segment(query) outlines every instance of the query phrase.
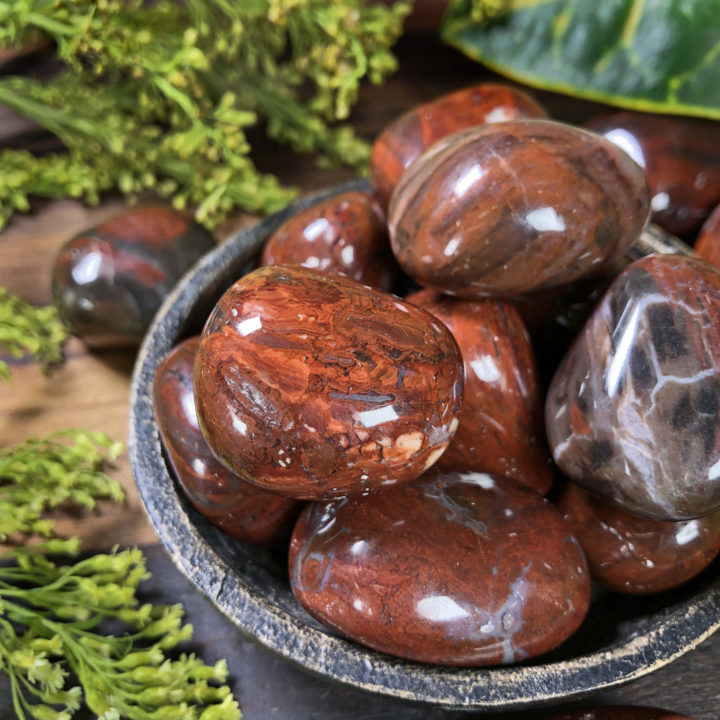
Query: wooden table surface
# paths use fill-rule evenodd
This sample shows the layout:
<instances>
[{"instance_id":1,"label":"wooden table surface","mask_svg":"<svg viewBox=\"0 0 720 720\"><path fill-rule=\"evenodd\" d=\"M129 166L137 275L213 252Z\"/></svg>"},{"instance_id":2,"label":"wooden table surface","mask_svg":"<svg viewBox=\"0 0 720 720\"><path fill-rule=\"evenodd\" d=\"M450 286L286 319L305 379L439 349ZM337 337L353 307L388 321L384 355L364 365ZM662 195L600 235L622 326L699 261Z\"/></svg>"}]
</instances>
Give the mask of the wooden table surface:
<instances>
[{"instance_id":1,"label":"wooden table surface","mask_svg":"<svg viewBox=\"0 0 720 720\"><path fill-rule=\"evenodd\" d=\"M275 717L290 720L380 719L392 717L398 720L466 718L467 713L441 710L371 695L311 677L244 638L200 596L176 570L160 548L143 512L125 454L111 471L128 492L124 507L102 502L96 513L58 520L60 533L79 535L88 549L106 549L115 544L144 546L154 576L145 584L145 593L156 601L183 602L197 633L189 649L201 653L208 663L226 656L236 694L247 720L264 720ZM119 440L127 437L129 379L135 357L129 352L91 353L75 338L66 347L66 363L47 379L31 360L12 361L13 382L0 385L0 436L3 446L72 426L104 431ZM89 209L71 200L37 204L31 216L16 216L0 236L0 285L35 303L50 302L50 272L58 248L75 233L117 212L123 205L119 198L108 198L100 208ZM475 64L439 44L432 36L405 37L398 48L401 70L382 87L365 87L352 120L362 135L371 140L389 119L416 103L470 83L495 78ZM616 702L662 706L701 720L720 719L720 632L680 660L628 686L592 697L593 704ZM307 192L351 178L348 170L319 171L310 158L299 158L266 143L259 136L253 139L258 166ZM607 108L546 93L534 93L553 115L576 123ZM0 145L37 134L0 107ZM255 219L239 213L218 231L221 238ZM6 686L0 678L0 719L13 717ZM520 717L541 717L542 713L527 712Z\"/></svg>"}]
</instances>

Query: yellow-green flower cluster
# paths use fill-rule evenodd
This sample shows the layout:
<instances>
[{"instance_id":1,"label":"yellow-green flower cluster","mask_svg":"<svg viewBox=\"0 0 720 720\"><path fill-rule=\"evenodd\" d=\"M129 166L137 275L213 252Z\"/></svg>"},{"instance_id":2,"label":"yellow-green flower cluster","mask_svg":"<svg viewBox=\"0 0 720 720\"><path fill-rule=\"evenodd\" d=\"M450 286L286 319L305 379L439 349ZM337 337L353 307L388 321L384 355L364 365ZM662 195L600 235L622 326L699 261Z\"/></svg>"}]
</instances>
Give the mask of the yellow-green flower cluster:
<instances>
[{"instance_id":1,"label":"yellow-green flower cluster","mask_svg":"<svg viewBox=\"0 0 720 720\"><path fill-rule=\"evenodd\" d=\"M40 546L18 549L0 556L0 560L16 559L14 565L0 564L0 668L10 676L14 705L18 718L69 719L83 701L99 718L141 720L237 720L242 716L228 686L225 660L208 667L193 655L182 654L175 660L166 654L191 637L193 627L183 623L183 607L140 605L137 596L138 585L147 575L143 555L136 549L95 555L70 565L58 565L43 553L56 551L77 552L77 544L54 540ZM127 628L123 634L100 634L102 623L121 623ZM79 683L67 688L69 676Z\"/></svg>"},{"instance_id":2,"label":"yellow-green flower cluster","mask_svg":"<svg viewBox=\"0 0 720 720\"><path fill-rule=\"evenodd\" d=\"M94 204L102 192L114 187L131 196L151 187L171 199L176 207L195 206L197 219L211 226L236 207L255 212L272 212L289 202L294 192L280 186L275 177L259 172L250 158L246 127L260 123L271 137L299 152L316 153L324 163L345 163L362 168L368 159L368 146L347 126L335 122L347 118L363 77L379 83L396 66L390 48L400 33L409 2L399 2L389 7L363 0L250 0L234 3L223 0L158 0L149 4L140 0L11 0L0 5L0 47L17 44L41 30L53 38L66 69L48 83L15 76L0 78L0 102L46 127L64 143L68 154L36 157L13 149L0 153L0 164L9 170L0 177L0 224L14 212L28 210L30 195L81 197Z\"/></svg>"}]
</instances>

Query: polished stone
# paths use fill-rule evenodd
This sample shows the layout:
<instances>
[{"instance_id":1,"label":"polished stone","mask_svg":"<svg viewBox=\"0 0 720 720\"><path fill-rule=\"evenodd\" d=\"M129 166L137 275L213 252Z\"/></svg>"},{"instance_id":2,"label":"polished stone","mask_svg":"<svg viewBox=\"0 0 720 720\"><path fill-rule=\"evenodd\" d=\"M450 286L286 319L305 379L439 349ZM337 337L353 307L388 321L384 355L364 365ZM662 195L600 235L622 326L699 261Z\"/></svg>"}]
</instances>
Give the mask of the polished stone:
<instances>
[{"instance_id":1,"label":"polished stone","mask_svg":"<svg viewBox=\"0 0 720 720\"><path fill-rule=\"evenodd\" d=\"M634 262L613 282L553 378L546 401L546 431L556 463L566 475L593 492L610 499L631 512L660 520L691 519L720 509L720 273L701 260L671 255L653 255Z\"/></svg>"},{"instance_id":2,"label":"polished stone","mask_svg":"<svg viewBox=\"0 0 720 720\"><path fill-rule=\"evenodd\" d=\"M52 279L53 301L70 332L94 347L133 347L139 345L152 319L169 292L188 269L201 257L215 247L215 241L206 230L170 208L162 206L153 206L129 211L75 236L62 247L55 262Z\"/></svg>"},{"instance_id":3,"label":"polished stone","mask_svg":"<svg viewBox=\"0 0 720 720\"><path fill-rule=\"evenodd\" d=\"M571 126L545 120L527 120L482 126L461 132L436 144L407 171L394 192L388 216L392 248L402 268L421 285L462 297L511 296L561 285L602 269L624 253L644 228L649 213L649 200L643 172L631 158L601 136Z\"/></svg>"},{"instance_id":4,"label":"polished stone","mask_svg":"<svg viewBox=\"0 0 720 720\"><path fill-rule=\"evenodd\" d=\"M694 247L695 252L703 259L715 267L720 268L720 206L719 204L706 220L701 229Z\"/></svg>"},{"instance_id":5,"label":"polished stone","mask_svg":"<svg viewBox=\"0 0 720 720\"><path fill-rule=\"evenodd\" d=\"M465 376L463 407L457 432L438 462L438 467L494 473L511 477L544 494L551 488L554 473L545 440L543 421L543 399L541 395L533 351L527 331L516 308L508 302L497 300L468 300L451 298L431 290L423 290L408 296L406 300L427 309L448 327L457 341L463 356Z\"/></svg>"},{"instance_id":6,"label":"polished stone","mask_svg":"<svg viewBox=\"0 0 720 720\"><path fill-rule=\"evenodd\" d=\"M632 156L645 171L650 190L653 221L671 233L683 235L697 229L710 212L720 201L720 124L701 120L623 112L593 119L586 126L602 134Z\"/></svg>"},{"instance_id":7,"label":"polished stone","mask_svg":"<svg viewBox=\"0 0 720 720\"><path fill-rule=\"evenodd\" d=\"M635 706L608 706L604 707L581 709L552 715L546 720L692 720L685 716L661 709Z\"/></svg>"},{"instance_id":8,"label":"polished stone","mask_svg":"<svg viewBox=\"0 0 720 720\"><path fill-rule=\"evenodd\" d=\"M720 511L693 520L665 522L634 515L601 498L595 497L573 483L568 483L557 501L558 507L570 524L576 537L584 549L592 577L595 581L617 592L632 594L646 594L664 591L680 585L701 572L720 553Z\"/></svg>"},{"instance_id":9,"label":"polished stone","mask_svg":"<svg viewBox=\"0 0 720 720\"><path fill-rule=\"evenodd\" d=\"M433 464L446 448L457 427L462 399L462 359L457 344L446 327L423 309L341 277L331 277L297 266L274 266L258 269L234 284L221 299L207 322L196 361L195 387L201 426L215 454L244 478L264 488L303 499L330 498L409 481Z\"/></svg>"},{"instance_id":10,"label":"polished stone","mask_svg":"<svg viewBox=\"0 0 720 720\"><path fill-rule=\"evenodd\" d=\"M291 586L298 600L311 615L330 628L359 643L388 654L426 663L477 666L508 664L536 656L558 646L578 628L589 606L590 582L583 553L560 513L537 493L508 478L477 473L444 472L434 468L417 481L360 498L310 505L303 511L293 532L289 561Z\"/></svg>"},{"instance_id":11,"label":"polished stone","mask_svg":"<svg viewBox=\"0 0 720 720\"><path fill-rule=\"evenodd\" d=\"M488 83L473 86L456 91L419 105L395 119L385 128L373 145L370 164L370 179L377 196L384 207L388 207L393 190L408 167L426 150L437 141L461 130L484 124L526 118L542 118L547 115L540 105L526 93L506 85Z\"/></svg>"},{"instance_id":12,"label":"polished stone","mask_svg":"<svg viewBox=\"0 0 720 720\"><path fill-rule=\"evenodd\" d=\"M289 219L268 239L261 256L261 263L265 265L296 264L325 273L342 275L375 288L388 291L392 289L397 267L389 245L384 215L376 200L368 193L353 191L335 196L294 215Z\"/></svg>"},{"instance_id":13,"label":"polished stone","mask_svg":"<svg viewBox=\"0 0 720 720\"><path fill-rule=\"evenodd\" d=\"M158 366L153 387L153 401L162 441L178 482L193 505L199 512L224 531L248 543L265 545L288 534L300 506L294 500L271 494L240 479L215 458L203 436L197 419L192 381L194 360L199 342L199 336L184 341L173 349Z\"/></svg>"}]
</instances>

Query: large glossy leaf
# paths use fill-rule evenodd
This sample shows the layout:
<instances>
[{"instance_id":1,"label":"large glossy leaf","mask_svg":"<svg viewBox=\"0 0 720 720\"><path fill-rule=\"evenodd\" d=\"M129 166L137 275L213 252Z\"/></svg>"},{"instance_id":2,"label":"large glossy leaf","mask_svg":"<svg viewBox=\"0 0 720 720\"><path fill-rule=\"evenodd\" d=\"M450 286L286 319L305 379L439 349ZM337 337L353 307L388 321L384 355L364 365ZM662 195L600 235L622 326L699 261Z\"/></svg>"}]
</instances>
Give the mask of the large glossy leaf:
<instances>
[{"instance_id":1,"label":"large glossy leaf","mask_svg":"<svg viewBox=\"0 0 720 720\"><path fill-rule=\"evenodd\" d=\"M448 9L442 31L444 39L471 57L504 74L532 85L635 109L720 118L720 0L509 0L504 10L485 25L471 18L472 0L454 0Z\"/></svg>"}]
</instances>

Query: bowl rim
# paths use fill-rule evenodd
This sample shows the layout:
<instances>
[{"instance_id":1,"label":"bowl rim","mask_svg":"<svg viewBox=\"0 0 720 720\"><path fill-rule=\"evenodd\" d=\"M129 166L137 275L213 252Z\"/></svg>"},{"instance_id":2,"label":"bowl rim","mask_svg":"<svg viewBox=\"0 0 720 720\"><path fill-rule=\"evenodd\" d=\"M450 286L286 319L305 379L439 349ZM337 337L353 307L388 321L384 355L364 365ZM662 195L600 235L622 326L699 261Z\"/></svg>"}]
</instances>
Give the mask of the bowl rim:
<instances>
[{"instance_id":1,"label":"bowl rim","mask_svg":"<svg viewBox=\"0 0 720 720\"><path fill-rule=\"evenodd\" d=\"M153 409L152 386L157 365L181 335L186 318L198 300L197 282L210 283L225 269L243 266L255 256L270 233L293 214L342 192L371 189L366 181L351 181L300 199L252 227L242 229L197 262L170 293L156 315L139 350L131 382L128 454L144 510L162 545L179 571L247 636L304 669L322 677L378 694L447 707L490 711L518 709L574 698L623 684L661 668L697 646L720 627L720 582L702 591L689 602L656 613L647 631L578 657L529 666L478 668L433 666L394 658L368 649L340 637L329 635L303 622L249 586L201 534L187 511L163 453Z\"/></svg>"}]
</instances>

